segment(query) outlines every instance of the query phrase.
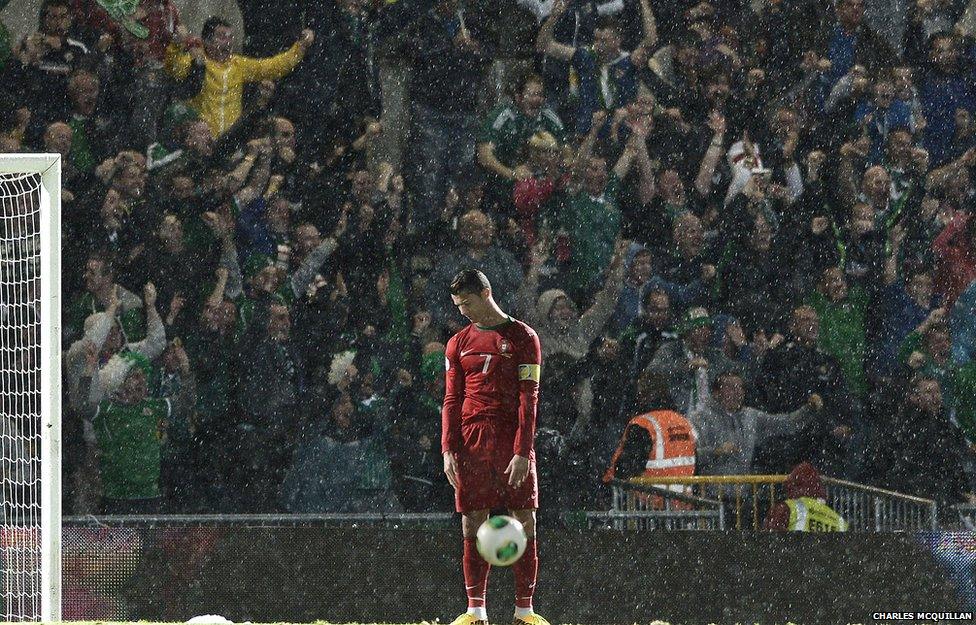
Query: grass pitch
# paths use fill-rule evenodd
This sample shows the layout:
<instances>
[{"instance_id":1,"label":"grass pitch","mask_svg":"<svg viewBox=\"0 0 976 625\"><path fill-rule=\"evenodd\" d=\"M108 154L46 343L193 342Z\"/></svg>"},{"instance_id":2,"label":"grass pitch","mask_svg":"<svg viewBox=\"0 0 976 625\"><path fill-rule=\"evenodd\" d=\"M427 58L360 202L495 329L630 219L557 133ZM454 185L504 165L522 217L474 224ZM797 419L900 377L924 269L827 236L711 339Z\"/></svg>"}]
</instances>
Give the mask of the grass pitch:
<instances>
[{"instance_id":1,"label":"grass pitch","mask_svg":"<svg viewBox=\"0 0 976 625\"><path fill-rule=\"evenodd\" d=\"M249 625L444 625L437 621L423 621L419 623L331 623L327 621L315 621L311 623L249 623ZM60 625L186 625L182 622L176 623L166 623L150 621L64 621ZM719 623L713 623L709 625L803 625L790 621L783 623L774 622L764 623L743 623L739 622ZM647 625L672 625L666 621L650 621ZM845 625L862 625L862 623L848 623ZM646 625L641 623L635 623L633 625ZM235 623L235 625L243 625L243 623ZM6 623L0 623L0 625L6 625Z\"/></svg>"}]
</instances>

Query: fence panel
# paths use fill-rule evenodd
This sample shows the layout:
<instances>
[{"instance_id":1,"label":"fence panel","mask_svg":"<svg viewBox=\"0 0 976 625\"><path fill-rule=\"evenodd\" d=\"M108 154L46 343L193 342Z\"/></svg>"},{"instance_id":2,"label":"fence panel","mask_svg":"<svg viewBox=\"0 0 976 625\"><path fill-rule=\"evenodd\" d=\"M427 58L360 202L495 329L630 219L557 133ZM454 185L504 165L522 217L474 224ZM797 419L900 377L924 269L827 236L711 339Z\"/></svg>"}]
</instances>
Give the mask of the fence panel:
<instances>
[{"instance_id":1,"label":"fence panel","mask_svg":"<svg viewBox=\"0 0 976 625\"><path fill-rule=\"evenodd\" d=\"M677 509L690 504L689 510L710 511L709 517L714 517L715 503L724 516L722 529L727 518L730 530L760 530L768 513L775 503L785 499L782 487L787 475L739 475L734 476L713 476L634 478L628 488L616 487L612 512L641 512L657 508L641 504L640 497L648 498L650 494L641 494L637 487L655 495L654 502L667 504L659 508ZM826 503L847 521L849 532L933 531L938 529L937 505L931 500L828 477L822 477L827 493ZM628 521L618 516L615 520L619 527L632 527L638 530L652 515L643 515ZM666 488L683 487L683 492L694 493L682 502L677 495ZM649 529L667 529L660 522ZM976 509L972 518L976 522Z\"/></svg>"}]
</instances>

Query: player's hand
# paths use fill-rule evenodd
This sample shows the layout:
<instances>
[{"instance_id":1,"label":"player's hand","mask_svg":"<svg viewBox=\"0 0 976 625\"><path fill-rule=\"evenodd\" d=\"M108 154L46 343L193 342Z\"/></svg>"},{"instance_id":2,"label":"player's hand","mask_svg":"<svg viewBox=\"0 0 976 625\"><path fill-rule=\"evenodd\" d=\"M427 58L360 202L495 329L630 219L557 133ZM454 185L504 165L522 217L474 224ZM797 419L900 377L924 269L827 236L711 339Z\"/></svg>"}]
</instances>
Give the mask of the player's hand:
<instances>
[{"instance_id":1,"label":"player's hand","mask_svg":"<svg viewBox=\"0 0 976 625\"><path fill-rule=\"evenodd\" d=\"M396 174L391 178L390 183L390 190L392 194L398 195L402 195L405 190L405 182L404 178L402 174Z\"/></svg>"},{"instance_id":2,"label":"player's hand","mask_svg":"<svg viewBox=\"0 0 976 625\"><path fill-rule=\"evenodd\" d=\"M929 161L930 157L928 151L923 148L915 148L911 150L911 156L912 162L915 166L918 172L923 174L928 171Z\"/></svg>"},{"instance_id":3,"label":"player's hand","mask_svg":"<svg viewBox=\"0 0 976 625\"><path fill-rule=\"evenodd\" d=\"M84 371L86 375L91 376L93 375L98 366L99 350L93 342L87 341L85 345L84 358L85 356L85 367Z\"/></svg>"},{"instance_id":4,"label":"player's hand","mask_svg":"<svg viewBox=\"0 0 976 625\"><path fill-rule=\"evenodd\" d=\"M457 467L456 461L453 452L448 451L443 453L444 463L444 472L450 484L455 490L458 488Z\"/></svg>"},{"instance_id":5,"label":"player's hand","mask_svg":"<svg viewBox=\"0 0 976 625\"><path fill-rule=\"evenodd\" d=\"M185 297L183 296L181 292L176 292L171 300L169 307L168 319L173 320L179 315L185 305L186 301Z\"/></svg>"},{"instance_id":6,"label":"player's hand","mask_svg":"<svg viewBox=\"0 0 976 625\"><path fill-rule=\"evenodd\" d=\"M156 288L152 282L147 282L144 288L144 303L147 309L154 308L156 302L157 294Z\"/></svg>"},{"instance_id":7,"label":"player's hand","mask_svg":"<svg viewBox=\"0 0 976 625\"><path fill-rule=\"evenodd\" d=\"M207 211L201 215L202 219L210 229L215 238L220 239L226 238L231 233L230 225L226 219L219 213L212 211Z\"/></svg>"},{"instance_id":8,"label":"player's hand","mask_svg":"<svg viewBox=\"0 0 976 625\"><path fill-rule=\"evenodd\" d=\"M114 42L112 36L104 32L99 38L96 44L96 48L99 52L104 53L111 47Z\"/></svg>"},{"instance_id":9,"label":"player's hand","mask_svg":"<svg viewBox=\"0 0 976 625\"><path fill-rule=\"evenodd\" d=\"M188 375L191 369L188 356L182 344L178 344L174 347L178 370L182 375Z\"/></svg>"},{"instance_id":10,"label":"player's hand","mask_svg":"<svg viewBox=\"0 0 976 625\"><path fill-rule=\"evenodd\" d=\"M712 130L714 135L718 137L724 137L727 127L726 118L717 110L712 110L706 123L711 130Z\"/></svg>"},{"instance_id":11,"label":"player's hand","mask_svg":"<svg viewBox=\"0 0 976 625\"><path fill-rule=\"evenodd\" d=\"M173 39L178 45L182 46L191 35L188 29L184 24L177 25L173 35Z\"/></svg>"},{"instance_id":12,"label":"player's hand","mask_svg":"<svg viewBox=\"0 0 976 625\"><path fill-rule=\"evenodd\" d=\"M826 154L820 150L811 150L807 156L807 166L810 171L819 173L821 168L826 162Z\"/></svg>"},{"instance_id":13,"label":"player's hand","mask_svg":"<svg viewBox=\"0 0 976 625\"><path fill-rule=\"evenodd\" d=\"M823 234L828 229L829 225L829 221L827 217L819 216L813 218L811 222L811 232L816 236Z\"/></svg>"},{"instance_id":14,"label":"player's hand","mask_svg":"<svg viewBox=\"0 0 976 625\"><path fill-rule=\"evenodd\" d=\"M623 264L627 254L627 251L631 244L630 240L618 237L615 243L612 257L608 268L610 272L618 268Z\"/></svg>"},{"instance_id":15,"label":"player's hand","mask_svg":"<svg viewBox=\"0 0 976 625\"><path fill-rule=\"evenodd\" d=\"M413 322L412 333L418 335L422 334L431 326L432 320L432 314L428 311L419 311L413 315Z\"/></svg>"},{"instance_id":16,"label":"player's hand","mask_svg":"<svg viewBox=\"0 0 976 625\"><path fill-rule=\"evenodd\" d=\"M925 355L918 351L913 351L908 358L907 363L910 368L914 370L920 369L925 363Z\"/></svg>"},{"instance_id":17,"label":"player's hand","mask_svg":"<svg viewBox=\"0 0 976 625\"><path fill-rule=\"evenodd\" d=\"M336 240L340 239L347 229L348 223L348 218L351 206L348 202L342 207L342 211L339 218L332 236Z\"/></svg>"},{"instance_id":18,"label":"player's hand","mask_svg":"<svg viewBox=\"0 0 976 625\"><path fill-rule=\"evenodd\" d=\"M400 369L396 370L396 375L397 381L400 386L405 388L411 386L413 382L413 378L410 372L405 369Z\"/></svg>"},{"instance_id":19,"label":"player's hand","mask_svg":"<svg viewBox=\"0 0 976 625\"><path fill-rule=\"evenodd\" d=\"M384 269L379 275L377 279L376 286L377 295L381 302L386 303L389 289L390 279L389 271Z\"/></svg>"},{"instance_id":20,"label":"player's hand","mask_svg":"<svg viewBox=\"0 0 976 625\"><path fill-rule=\"evenodd\" d=\"M550 257L551 251L551 241L547 235L539 238L532 251L532 265L535 267L540 267L545 264L546 260Z\"/></svg>"},{"instance_id":21,"label":"player's hand","mask_svg":"<svg viewBox=\"0 0 976 625\"><path fill-rule=\"evenodd\" d=\"M515 488L519 488L528 474L529 468L529 459L515 454L505 471L504 474L509 476L509 485Z\"/></svg>"},{"instance_id":22,"label":"player's hand","mask_svg":"<svg viewBox=\"0 0 976 625\"><path fill-rule=\"evenodd\" d=\"M726 334L736 348L741 348L748 342L740 323L736 320L727 327Z\"/></svg>"},{"instance_id":23,"label":"player's hand","mask_svg":"<svg viewBox=\"0 0 976 625\"><path fill-rule=\"evenodd\" d=\"M945 320L947 312L946 308L941 307L931 311L924 323L928 327L934 325L942 324Z\"/></svg>"},{"instance_id":24,"label":"player's hand","mask_svg":"<svg viewBox=\"0 0 976 625\"><path fill-rule=\"evenodd\" d=\"M822 410L824 406L823 398L818 394L814 393L809 396L807 403L813 410L818 412Z\"/></svg>"},{"instance_id":25,"label":"player's hand","mask_svg":"<svg viewBox=\"0 0 976 625\"><path fill-rule=\"evenodd\" d=\"M607 112L601 109L593 113L591 119L591 132L595 134L599 132L605 124L608 117Z\"/></svg>"},{"instance_id":26,"label":"player's hand","mask_svg":"<svg viewBox=\"0 0 976 625\"><path fill-rule=\"evenodd\" d=\"M116 283L112 288L110 292L108 303L106 310L114 316L115 313L121 305L121 300L119 287Z\"/></svg>"},{"instance_id":27,"label":"player's hand","mask_svg":"<svg viewBox=\"0 0 976 625\"><path fill-rule=\"evenodd\" d=\"M716 450L720 455L731 455L739 452L739 447L732 442L731 441L727 441L718 446Z\"/></svg>"},{"instance_id":28,"label":"player's hand","mask_svg":"<svg viewBox=\"0 0 976 625\"><path fill-rule=\"evenodd\" d=\"M799 142L799 134L795 131L790 131L790 132L785 142L783 150L783 157L787 160L793 160L794 155Z\"/></svg>"}]
</instances>

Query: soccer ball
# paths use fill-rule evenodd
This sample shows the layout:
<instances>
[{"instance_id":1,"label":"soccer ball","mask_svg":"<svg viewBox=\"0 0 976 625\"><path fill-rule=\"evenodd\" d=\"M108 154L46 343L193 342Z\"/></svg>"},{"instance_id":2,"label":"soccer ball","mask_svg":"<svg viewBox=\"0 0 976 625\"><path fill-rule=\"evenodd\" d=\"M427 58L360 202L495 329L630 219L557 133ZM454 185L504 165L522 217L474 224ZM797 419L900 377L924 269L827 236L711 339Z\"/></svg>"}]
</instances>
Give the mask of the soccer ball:
<instances>
[{"instance_id":1,"label":"soccer ball","mask_svg":"<svg viewBox=\"0 0 976 625\"><path fill-rule=\"evenodd\" d=\"M509 566L518 560L525 551L527 539L523 526L517 519L509 516L494 516L486 520L480 527L477 533L476 545L479 552L486 561L495 566Z\"/></svg>"}]
</instances>

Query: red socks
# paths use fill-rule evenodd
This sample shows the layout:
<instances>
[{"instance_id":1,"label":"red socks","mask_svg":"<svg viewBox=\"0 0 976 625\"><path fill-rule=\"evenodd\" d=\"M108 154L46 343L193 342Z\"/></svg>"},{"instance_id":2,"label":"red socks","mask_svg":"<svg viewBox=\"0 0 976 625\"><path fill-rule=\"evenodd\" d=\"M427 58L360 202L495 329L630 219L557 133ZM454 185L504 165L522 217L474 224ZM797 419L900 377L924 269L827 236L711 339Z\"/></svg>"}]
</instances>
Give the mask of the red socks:
<instances>
[{"instance_id":1,"label":"red socks","mask_svg":"<svg viewBox=\"0 0 976 625\"><path fill-rule=\"evenodd\" d=\"M484 608L486 604L486 594L490 565L481 557L476 548L476 539L465 539L464 540L464 549L462 563L469 609L476 608ZM533 537L527 541L526 550L520 559L512 565L515 578L516 596L515 608L531 610L538 572L538 562L536 541Z\"/></svg>"},{"instance_id":2,"label":"red socks","mask_svg":"<svg viewBox=\"0 0 976 625\"><path fill-rule=\"evenodd\" d=\"M516 596L516 608L531 609L533 596L536 584L538 569L537 551L535 538L531 538L527 542L525 551L521 558L512 565L515 578Z\"/></svg>"},{"instance_id":3,"label":"red socks","mask_svg":"<svg viewBox=\"0 0 976 625\"><path fill-rule=\"evenodd\" d=\"M469 608L483 608L486 604L486 593L490 564L481 557L476 548L476 539L470 538L465 538L462 565Z\"/></svg>"}]
</instances>

